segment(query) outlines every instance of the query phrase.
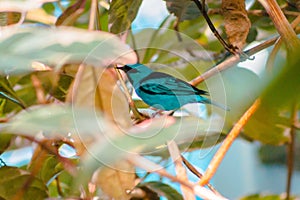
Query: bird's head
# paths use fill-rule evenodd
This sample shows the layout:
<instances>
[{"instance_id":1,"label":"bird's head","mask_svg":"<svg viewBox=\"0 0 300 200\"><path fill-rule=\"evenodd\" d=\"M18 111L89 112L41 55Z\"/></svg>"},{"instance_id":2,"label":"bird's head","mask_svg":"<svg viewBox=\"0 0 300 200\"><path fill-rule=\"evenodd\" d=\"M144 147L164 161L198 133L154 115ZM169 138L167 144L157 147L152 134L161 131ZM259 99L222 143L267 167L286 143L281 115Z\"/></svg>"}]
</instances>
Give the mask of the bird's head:
<instances>
[{"instance_id":1,"label":"bird's head","mask_svg":"<svg viewBox=\"0 0 300 200\"><path fill-rule=\"evenodd\" d=\"M117 67L117 69L123 70L127 75L131 83L134 84L138 83L141 80L153 72L153 70L142 64L138 64L140 63L136 64L131 64L125 65L122 67Z\"/></svg>"}]
</instances>

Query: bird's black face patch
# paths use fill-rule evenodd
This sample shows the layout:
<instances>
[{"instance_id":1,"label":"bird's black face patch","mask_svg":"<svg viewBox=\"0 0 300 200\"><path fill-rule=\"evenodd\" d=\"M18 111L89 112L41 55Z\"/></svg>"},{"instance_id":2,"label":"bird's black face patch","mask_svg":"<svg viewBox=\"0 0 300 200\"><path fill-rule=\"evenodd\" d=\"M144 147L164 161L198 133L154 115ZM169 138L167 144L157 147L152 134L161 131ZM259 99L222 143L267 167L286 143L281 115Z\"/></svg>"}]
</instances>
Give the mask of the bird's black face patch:
<instances>
[{"instance_id":1,"label":"bird's black face patch","mask_svg":"<svg viewBox=\"0 0 300 200\"><path fill-rule=\"evenodd\" d=\"M127 73L128 72L132 70L133 70L133 68L129 66L125 65L122 67L118 67L116 68L122 70Z\"/></svg>"}]
</instances>

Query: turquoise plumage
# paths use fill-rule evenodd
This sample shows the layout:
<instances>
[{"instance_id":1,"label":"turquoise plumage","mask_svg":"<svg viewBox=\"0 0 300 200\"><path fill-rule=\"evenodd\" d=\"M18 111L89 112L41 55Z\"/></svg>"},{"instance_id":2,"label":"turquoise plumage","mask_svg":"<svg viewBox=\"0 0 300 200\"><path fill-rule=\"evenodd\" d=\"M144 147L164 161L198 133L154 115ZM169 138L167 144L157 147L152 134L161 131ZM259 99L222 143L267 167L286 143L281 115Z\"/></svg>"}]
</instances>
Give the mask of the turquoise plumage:
<instances>
[{"instance_id":1,"label":"turquoise plumage","mask_svg":"<svg viewBox=\"0 0 300 200\"><path fill-rule=\"evenodd\" d=\"M166 111L179 109L181 107L186 104L193 103L203 103L212 104L227 110L225 106L213 102L209 99L203 96L208 94L207 92L199 89L180 79L174 77L165 73L160 72L156 72L144 65L139 63L137 64L127 65L117 68L124 71L127 75L129 80L133 86L137 94L144 102L150 106Z\"/></svg>"}]
</instances>

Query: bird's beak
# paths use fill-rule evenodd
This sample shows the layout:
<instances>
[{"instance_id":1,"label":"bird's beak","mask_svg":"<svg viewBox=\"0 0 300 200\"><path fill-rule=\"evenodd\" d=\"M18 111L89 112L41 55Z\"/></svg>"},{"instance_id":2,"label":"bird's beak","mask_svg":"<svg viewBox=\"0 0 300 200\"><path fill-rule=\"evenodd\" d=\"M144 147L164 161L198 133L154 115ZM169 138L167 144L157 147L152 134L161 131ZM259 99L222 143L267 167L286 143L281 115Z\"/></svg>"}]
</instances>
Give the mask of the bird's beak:
<instances>
[{"instance_id":1,"label":"bird's beak","mask_svg":"<svg viewBox=\"0 0 300 200\"><path fill-rule=\"evenodd\" d=\"M126 65L122 66L124 67L117 67L115 68L125 71L123 72L127 72L132 69L132 68Z\"/></svg>"}]
</instances>

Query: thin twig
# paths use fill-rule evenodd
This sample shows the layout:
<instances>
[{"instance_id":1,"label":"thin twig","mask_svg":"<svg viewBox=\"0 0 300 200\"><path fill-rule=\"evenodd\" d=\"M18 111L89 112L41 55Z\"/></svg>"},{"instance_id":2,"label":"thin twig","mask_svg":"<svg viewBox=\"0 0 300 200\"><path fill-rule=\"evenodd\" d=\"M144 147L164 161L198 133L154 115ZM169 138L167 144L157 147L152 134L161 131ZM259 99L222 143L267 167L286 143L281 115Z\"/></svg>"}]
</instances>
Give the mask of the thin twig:
<instances>
[{"instance_id":1,"label":"thin twig","mask_svg":"<svg viewBox=\"0 0 300 200\"><path fill-rule=\"evenodd\" d=\"M214 193L207 189L207 188L196 185L188 181L183 180L170 174L161 166L155 163L154 163L147 159L141 156L137 155L130 155L127 159L129 160L128 161L134 165L144 169L149 172L153 172L159 174L159 175L170 179L171 181L179 183L183 185L188 188L198 196L204 199L224 200L226 200L226 198L219 196L215 195Z\"/></svg>"},{"instance_id":2,"label":"thin twig","mask_svg":"<svg viewBox=\"0 0 300 200\"><path fill-rule=\"evenodd\" d=\"M295 32L291 26L289 22L283 13L276 0L258 0L268 13L276 28L286 46L287 50L293 52L297 52L300 46L300 42Z\"/></svg>"},{"instance_id":3,"label":"thin twig","mask_svg":"<svg viewBox=\"0 0 300 200\"><path fill-rule=\"evenodd\" d=\"M199 183L200 186L206 185L213 176L217 170L221 162L232 144L237 137L244 126L255 112L258 108L260 104L260 99L257 99L251 106L243 115L234 126L227 136L226 138L217 152L214 156L207 169Z\"/></svg>"},{"instance_id":4,"label":"thin twig","mask_svg":"<svg viewBox=\"0 0 300 200\"><path fill-rule=\"evenodd\" d=\"M76 166L72 161L67 158L61 156L57 151L52 151L54 150L50 148L42 142L33 137L32 136L19 134L18 136L19 136L28 140L32 142L36 143L51 154L55 155L60 162L64 165L64 169L70 173L72 175L76 175L77 171Z\"/></svg>"},{"instance_id":5,"label":"thin twig","mask_svg":"<svg viewBox=\"0 0 300 200\"><path fill-rule=\"evenodd\" d=\"M210 19L205 8L205 0L202 0L202 2L201 4L199 0L193 0L193 1L197 6L200 11L205 19L209 27L215 36L220 42L227 51L234 55L239 54L239 49L236 47L232 45L227 43L220 35Z\"/></svg>"},{"instance_id":6,"label":"thin twig","mask_svg":"<svg viewBox=\"0 0 300 200\"><path fill-rule=\"evenodd\" d=\"M227 69L237 64L241 61L241 58L238 56L230 56L229 58L213 67L201 75L197 77L189 82L191 85L195 86L206 80L211 77L218 73ZM249 57L266 48L272 45L277 41L279 37L275 37L275 38L270 39L250 49L245 52Z\"/></svg>"},{"instance_id":7,"label":"thin twig","mask_svg":"<svg viewBox=\"0 0 300 200\"><path fill-rule=\"evenodd\" d=\"M191 164L188 160L183 157L185 156L181 156L183 162L188 169L195 175L200 179L204 176ZM215 193L215 194L220 196L221 195L209 182L207 185L210 190Z\"/></svg>"},{"instance_id":8,"label":"thin twig","mask_svg":"<svg viewBox=\"0 0 300 200\"><path fill-rule=\"evenodd\" d=\"M176 143L172 140L172 141L167 142L168 149L171 157L175 166L176 176L179 178L188 182L189 181L187 175L186 171L183 165L182 164L182 160L180 152ZM181 190L185 199L191 200L195 200L195 194L190 190L182 185L181 186Z\"/></svg>"},{"instance_id":9,"label":"thin twig","mask_svg":"<svg viewBox=\"0 0 300 200\"><path fill-rule=\"evenodd\" d=\"M189 83L195 86L206 80L214 75L231 67L235 65L241 61L241 58L238 56L232 55L234 56L231 56L224 61L218 64L207 71L201 75L190 81ZM262 43L244 52L249 57L266 48L271 46L277 41L280 36L277 36ZM300 30L299 30L295 32L298 34L299 34Z\"/></svg>"},{"instance_id":10,"label":"thin twig","mask_svg":"<svg viewBox=\"0 0 300 200\"><path fill-rule=\"evenodd\" d=\"M59 196L64 197L64 196L61 186L59 179L59 177L58 175L55 179L57 188L57 193L58 191Z\"/></svg>"},{"instance_id":11,"label":"thin twig","mask_svg":"<svg viewBox=\"0 0 300 200\"><path fill-rule=\"evenodd\" d=\"M37 100L39 104L45 104L46 102L45 94L42 86L41 82L35 74L33 74L30 76L33 86L35 89Z\"/></svg>"},{"instance_id":12,"label":"thin twig","mask_svg":"<svg viewBox=\"0 0 300 200\"><path fill-rule=\"evenodd\" d=\"M140 122L146 119L146 117L139 113L134 103L134 101L133 101L129 91L124 81L120 72L117 68L117 66L115 63L114 67L121 84L124 90L124 92L129 103L130 108L132 111L136 119L138 119L138 122Z\"/></svg>"},{"instance_id":13,"label":"thin twig","mask_svg":"<svg viewBox=\"0 0 300 200\"><path fill-rule=\"evenodd\" d=\"M98 1L96 0L92 0L91 3L90 13L89 24L88 29L91 30L89 31L94 30L96 18L97 8Z\"/></svg>"},{"instance_id":14,"label":"thin twig","mask_svg":"<svg viewBox=\"0 0 300 200\"><path fill-rule=\"evenodd\" d=\"M271 52L269 56L267 61L266 66L267 71L271 73L272 70L274 66L274 61L275 63L276 56L282 44L282 42L283 42L281 37L279 37L274 46L274 47ZM300 22L300 15L298 15L296 19L291 23L292 28L295 29Z\"/></svg>"},{"instance_id":15,"label":"thin twig","mask_svg":"<svg viewBox=\"0 0 300 200\"><path fill-rule=\"evenodd\" d=\"M297 105L298 104L294 103L291 113L291 122L290 137L290 141L287 147L288 156L287 159L287 165L288 171L287 176L286 195L286 200L288 200L290 199L290 195L292 179L293 171L294 167L295 149L295 143L296 129L295 125L298 121L298 112Z\"/></svg>"}]
</instances>

